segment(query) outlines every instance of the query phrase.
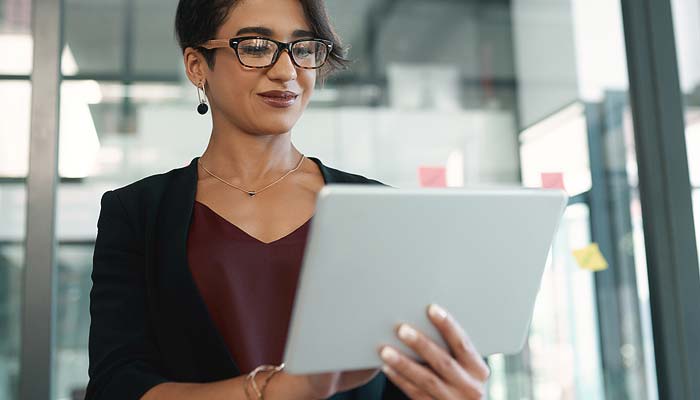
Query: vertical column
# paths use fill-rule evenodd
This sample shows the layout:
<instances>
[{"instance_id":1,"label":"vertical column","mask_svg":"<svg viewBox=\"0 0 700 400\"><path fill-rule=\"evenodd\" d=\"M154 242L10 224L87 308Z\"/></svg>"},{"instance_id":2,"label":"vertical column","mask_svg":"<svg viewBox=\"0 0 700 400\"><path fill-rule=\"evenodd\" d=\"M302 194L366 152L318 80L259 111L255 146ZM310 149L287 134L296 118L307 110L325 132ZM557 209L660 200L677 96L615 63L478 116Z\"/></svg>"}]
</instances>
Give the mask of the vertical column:
<instances>
[{"instance_id":1,"label":"vertical column","mask_svg":"<svg viewBox=\"0 0 700 400\"><path fill-rule=\"evenodd\" d=\"M32 82L31 127L29 165L29 173L27 181L27 211L24 280L23 288L20 390L20 399L51 399L51 370L52 365L54 316L53 295L55 242L54 229L57 177L60 68L62 0L33 0L32 28L34 48Z\"/></svg>"},{"instance_id":2,"label":"vertical column","mask_svg":"<svg viewBox=\"0 0 700 400\"><path fill-rule=\"evenodd\" d=\"M670 0L621 0L628 62L631 102L634 120L640 192L643 213L656 360L660 399L700 399L700 339L700 279L693 221L682 103L679 81Z\"/></svg>"}]
</instances>

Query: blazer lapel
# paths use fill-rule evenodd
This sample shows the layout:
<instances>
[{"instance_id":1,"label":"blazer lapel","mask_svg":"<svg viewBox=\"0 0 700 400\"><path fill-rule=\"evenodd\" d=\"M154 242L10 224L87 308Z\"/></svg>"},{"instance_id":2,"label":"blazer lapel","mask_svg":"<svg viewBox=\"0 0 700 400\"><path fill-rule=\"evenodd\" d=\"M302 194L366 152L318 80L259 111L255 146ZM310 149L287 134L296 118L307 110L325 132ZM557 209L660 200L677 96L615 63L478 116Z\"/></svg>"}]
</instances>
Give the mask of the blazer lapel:
<instances>
[{"instance_id":1,"label":"blazer lapel","mask_svg":"<svg viewBox=\"0 0 700 400\"><path fill-rule=\"evenodd\" d=\"M186 244L195 198L197 182L197 157L192 160L189 166L179 169L167 185L165 189L157 219L155 243L156 249L155 269L156 273L154 280L157 286L155 290L159 322L158 326L164 330L159 336L165 344L162 349L164 356L168 359L165 365L174 365L173 373L184 374L182 378L206 381L225 379L240 375L239 369L233 361L223 340L216 329L192 276L187 261Z\"/></svg>"}]
</instances>

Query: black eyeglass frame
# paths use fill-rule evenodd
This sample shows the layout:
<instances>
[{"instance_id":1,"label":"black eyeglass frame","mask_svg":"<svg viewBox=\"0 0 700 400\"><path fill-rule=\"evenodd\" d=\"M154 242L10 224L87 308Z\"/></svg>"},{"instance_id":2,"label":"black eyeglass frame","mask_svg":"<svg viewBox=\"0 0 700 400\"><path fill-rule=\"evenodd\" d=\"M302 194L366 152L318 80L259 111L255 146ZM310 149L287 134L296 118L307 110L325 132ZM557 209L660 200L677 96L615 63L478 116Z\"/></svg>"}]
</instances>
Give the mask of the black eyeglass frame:
<instances>
[{"instance_id":1,"label":"black eyeglass frame","mask_svg":"<svg viewBox=\"0 0 700 400\"><path fill-rule=\"evenodd\" d=\"M200 46L209 50L229 47L233 49L240 64L248 68L253 68L260 69L272 67L278 61L279 57L283 50L287 50L294 65L299 68L306 69L319 69L325 64L333 49L333 42L325 39L315 38L308 38L298 39L287 43L278 41L267 37L257 36L247 36L228 39L211 39ZM249 66L242 61L238 51L238 47L239 43L245 40L251 40L253 39L260 39L272 42L277 45L277 49L270 64L265 66ZM323 43L327 48L326 56L322 63L316 67L306 67L299 65L295 59L292 49L295 44L308 41L315 41Z\"/></svg>"}]
</instances>

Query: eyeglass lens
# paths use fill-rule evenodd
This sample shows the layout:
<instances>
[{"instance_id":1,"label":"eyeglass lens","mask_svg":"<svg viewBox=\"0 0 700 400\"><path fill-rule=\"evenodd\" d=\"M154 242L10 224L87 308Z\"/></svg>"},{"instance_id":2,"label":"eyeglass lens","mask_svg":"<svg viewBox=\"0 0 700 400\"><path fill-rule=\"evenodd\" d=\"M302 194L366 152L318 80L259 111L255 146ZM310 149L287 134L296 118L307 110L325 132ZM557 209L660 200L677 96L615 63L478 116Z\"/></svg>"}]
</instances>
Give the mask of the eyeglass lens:
<instances>
[{"instance_id":1,"label":"eyeglass lens","mask_svg":"<svg viewBox=\"0 0 700 400\"><path fill-rule=\"evenodd\" d=\"M237 48L240 61L245 65L251 67L266 67L272 64L278 48L277 43L264 39L246 39L239 42ZM294 43L292 50L292 56L294 60L300 67L307 68L318 68L324 63L327 57L328 49L325 43L315 40L310 39Z\"/></svg>"}]
</instances>

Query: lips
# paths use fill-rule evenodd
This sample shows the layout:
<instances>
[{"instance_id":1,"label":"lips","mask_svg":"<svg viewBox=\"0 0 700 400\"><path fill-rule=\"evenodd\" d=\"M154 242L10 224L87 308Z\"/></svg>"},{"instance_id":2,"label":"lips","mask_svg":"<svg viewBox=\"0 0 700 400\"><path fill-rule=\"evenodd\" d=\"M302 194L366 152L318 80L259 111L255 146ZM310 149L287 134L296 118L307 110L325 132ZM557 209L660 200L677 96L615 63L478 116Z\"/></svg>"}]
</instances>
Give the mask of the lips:
<instances>
[{"instance_id":1,"label":"lips","mask_svg":"<svg viewBox=\"0 0 700 400\"><path fill-rule=\"evenodd\" d=\"M268 92L260 93L261 96L275 98L294 98L298 96L296 93L289 91L266 91Z\"/></svg>"},{"instance_id":2,"label":"lips","mask_svg":"<svg viewBox=\"0 0 700 400\"><path fill-rule=\"evenodd\" d=\"M264 103L277 108L284 108L292 106L296 101L299 95L293 92L289 91L268 91L258 94Z\"/></svg>"}]
</instances>

